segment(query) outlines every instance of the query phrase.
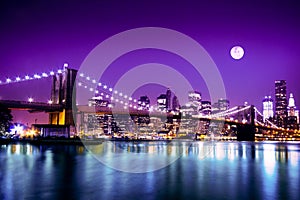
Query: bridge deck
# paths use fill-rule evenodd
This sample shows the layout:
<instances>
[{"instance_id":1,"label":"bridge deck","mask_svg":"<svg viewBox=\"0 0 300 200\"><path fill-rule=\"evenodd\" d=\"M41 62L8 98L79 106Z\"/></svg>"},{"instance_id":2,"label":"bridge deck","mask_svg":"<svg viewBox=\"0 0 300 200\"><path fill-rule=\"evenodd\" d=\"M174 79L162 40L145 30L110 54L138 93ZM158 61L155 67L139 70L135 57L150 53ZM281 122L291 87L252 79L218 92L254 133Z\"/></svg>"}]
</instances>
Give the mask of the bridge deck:
<instances>
[{"instance_id":1,"label":"bridge deck","mask_svg":"<svg viewBox=\"0 0 300 200\"><path fill-rule=\"evenodd\" d=\"M18 101L14 100L0 100L0 105L2 105L10 109L19 109L31 111L48 112L52 112L61 111L63 110L63 106L58 104L51 104L39 102Z\"/></svg>"}]
</instances>

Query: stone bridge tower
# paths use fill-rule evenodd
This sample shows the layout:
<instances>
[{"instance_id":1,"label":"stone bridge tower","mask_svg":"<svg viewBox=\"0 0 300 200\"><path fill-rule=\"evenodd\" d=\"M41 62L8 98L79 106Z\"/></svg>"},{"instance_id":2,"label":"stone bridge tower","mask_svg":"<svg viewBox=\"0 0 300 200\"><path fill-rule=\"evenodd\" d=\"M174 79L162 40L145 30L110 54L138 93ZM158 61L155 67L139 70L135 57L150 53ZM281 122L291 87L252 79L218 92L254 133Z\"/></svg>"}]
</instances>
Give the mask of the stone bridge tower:
<instances>
[{"instance_id":1,"label":"stone bridge tower","mask_svg":"<svg viewBox=\"0 0 300 200\"><path fill-rule=\"evenodd\" d=\"M51 100L53 104L58 104L62 105L63 109L64 110L60 111L49 113L49 124L58 125L62 125L75 126L75 120L73 117L72 102L73 104L73 90L75 86L75 82L77 73L77 70L68 68L68 64L64 64L64 69L53 76L51 92ZM76 96L75 94L74 97Z\"/></svg>"}]
</instances>

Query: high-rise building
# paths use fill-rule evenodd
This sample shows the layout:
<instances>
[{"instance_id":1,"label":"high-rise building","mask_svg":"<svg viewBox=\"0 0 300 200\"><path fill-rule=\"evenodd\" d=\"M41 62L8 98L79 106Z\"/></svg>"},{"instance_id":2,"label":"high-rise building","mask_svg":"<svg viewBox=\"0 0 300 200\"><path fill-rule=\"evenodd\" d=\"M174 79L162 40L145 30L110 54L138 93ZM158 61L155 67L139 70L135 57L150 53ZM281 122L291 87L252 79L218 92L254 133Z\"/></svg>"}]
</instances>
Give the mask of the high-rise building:
<instances>
[{"instance_id":1,"label":"high-rise building","mask_svg":"<svg viewBox=\"0 0 300 200\"><path fill-rule=\"evenodd\" d=\"M229 109L229 100L221 98L221 99L218 100L219 108L220 111L224 111Z\"/></svg>"},{"instance_id":2,"label":"high-rise building","mask_svg":"<svg viewBox=\"0 0 300 200\"><path fill-rule=\"evenodd\" d=\"M218 102L215 102L212 106L212 113L216 113L224 111L229 109L229 100L221 98L220 100L219 98Z\"/></svg>"},{"instance_id":3,"label":"high-rise building","mask_svg":"<svg viewBox=\"0 0 300 200\"><path fill-rule=\"evenodd\" d=\"M150 98L149 100L148 96L144 95L146 96L141 96L139 100L138 101L138 110L149 110L150 104Z\"/></svg>"},{"instance_id":4,"label":"high-rise building","mask_svg":"<svg viewBox=\"0 0 300 200\"><path fill-rule=\"evenodd\" d=\"M190 107L194 109L194 113L197 114L201 109L202 104L201 106L202 99L201 94L202 93L195 91L189 91L188 94L188 103Z\"/></svg>"},{"instance_id":5,"label":"high-rise building","mask_svg":"<svg viewBox=\"0 0 300 200\"><path fill-rule=\"evenodd\" d=\"M211 113L211 102L209 101L202 101L202 105L201 110L202 115L210 115Z\"/></svg>"},{"instance_id":6,"label":"high-rise building","mask_svg":"<svg viewBox=\"0 0 300 200\"><path fill-rule=\"evenodd\" d=\"M172 110L175 111L179 111L180 110L180 106L179 101L177 97L178 96L174 96L172 102Z\"/></svg>"},{"instance_id":7,"label":"high-rise building","mask_svg":"<svg viewBox=\"0 0 300 200\"><path fill-rule=\"evenodd\" d=\"M161 111L167 111L167 103L166 105L167 99L166 94L162 94L158 97L157 98L157 108Z\"/></svg>"},{"instance_id":8,"label":"high-rise building","mask_svg":"<svg viewBox=\"0 0 300 200\"><path fill-rule=\"evenodd\" d=\"M285 127L286 123L287 111L287 107L286 82L285 80L276 80L275 83L275 116L277 124L280 127Z\"/></svg>"},{"instance_id":9,"label":"high-rise building","mask_svg":"<svg viewBox=\"0 0 300 200\"><path fill-rule=\"evenodd\" d=\"M269 117L273 118L274 114L273 107L273 101L271 97L272 96L265 96L264 100L263 101L263 121L266 121L264 120L271 118Z\"/></svg>"},{"instance_id":10,"label":"high-rise building","mask_svg":"<svg viewBox=\"0 0 300 200\"><path fill-rule=\"evenodd\" d=\"M288 108L288 112L287 127L290 128L296 129L297 126L298 128L297 124L299 124L299 110L296 109L295 102L294 98L292 93L290 93L289 100Z\"/></svg>"},{"instance_id":11,"label":"high-rise building","mask_svg":"<svg viewBox=\"0 0 300 200\"><path fill-rule=\"evenodd\" d=\"M166 107L167 111L171 110L171 91L168 87L166 94Z\"/></svg>"}]
</instances>

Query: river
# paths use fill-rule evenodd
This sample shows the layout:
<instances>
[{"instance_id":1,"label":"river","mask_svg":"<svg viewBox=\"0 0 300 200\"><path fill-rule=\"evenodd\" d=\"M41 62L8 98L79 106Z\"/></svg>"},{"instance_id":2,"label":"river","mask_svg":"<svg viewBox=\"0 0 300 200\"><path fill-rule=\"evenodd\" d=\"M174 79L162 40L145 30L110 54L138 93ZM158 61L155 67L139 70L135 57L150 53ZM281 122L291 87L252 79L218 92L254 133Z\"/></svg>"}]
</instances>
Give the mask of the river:
<instances>
[{"instance_id":1,"label":"river","mask_svg":"<svg viewBox=\"0 0 300 200\"><path fill-rule=\"evenodd\" d=\"M0 199L126 199L238 199L300 199L300 143L248 142L178 142L103 142L102 144L81 146L77 145L34 145L23 143L16 144L0 145Z\"/></svg>"}]
</instances>

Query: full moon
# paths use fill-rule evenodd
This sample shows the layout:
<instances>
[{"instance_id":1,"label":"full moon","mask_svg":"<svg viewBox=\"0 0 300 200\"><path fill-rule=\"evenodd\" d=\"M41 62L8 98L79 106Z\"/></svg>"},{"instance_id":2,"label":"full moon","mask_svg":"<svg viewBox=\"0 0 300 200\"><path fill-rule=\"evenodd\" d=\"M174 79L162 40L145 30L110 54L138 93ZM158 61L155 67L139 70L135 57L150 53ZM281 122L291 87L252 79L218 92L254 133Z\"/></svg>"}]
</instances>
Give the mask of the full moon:
<instances>
[{"instance_id":1,"label":"full moon","mask_svg":"<svg viewBox=\"0 0 300 200\"><path fill-rule=\"evenodd\" d=\"M240 46L235 46L231 48L230 53L231 57L236 60L237 60L241 59L244 55L244 49Z\"/></svg>"}]
</instances>

